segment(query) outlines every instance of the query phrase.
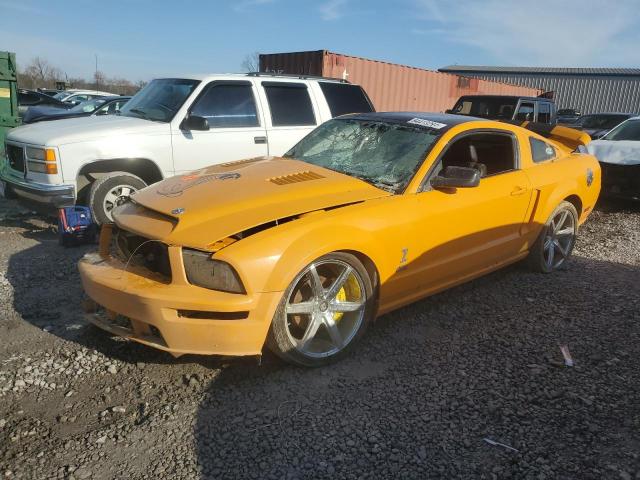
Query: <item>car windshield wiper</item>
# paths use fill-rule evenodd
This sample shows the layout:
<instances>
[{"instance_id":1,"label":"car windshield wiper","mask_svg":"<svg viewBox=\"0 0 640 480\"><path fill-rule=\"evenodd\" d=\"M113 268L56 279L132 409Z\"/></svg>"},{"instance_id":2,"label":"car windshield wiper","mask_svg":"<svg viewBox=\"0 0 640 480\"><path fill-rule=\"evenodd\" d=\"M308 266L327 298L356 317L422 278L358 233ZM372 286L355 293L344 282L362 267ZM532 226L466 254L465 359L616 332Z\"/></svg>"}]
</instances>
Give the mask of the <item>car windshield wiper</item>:
<instances>
[{"instance_id":1,"label":"car windshield wiper","mask_svg":"<svg viewBox=\"0 0 640 480\"><path fill-rule=\"evenodd\" d=\"M395 194L398 184L396 183L391 183L383 180L377 179L354 173L350 172L341 172L348 175L361 180L367 183L376 187Z\"/></svg>"},{"instance_id":2,"label":"car windshield wiper","mask_svg":"<svg viewBox=\"0 0 640 480\"><path fill-rule=\"evenodd\" d=\"M395 192L399 186L400 184L397 182L390 182L382 180L377 180L372 184L375 186L379 188L393 192Z\"/></svg>"}]
</instances>

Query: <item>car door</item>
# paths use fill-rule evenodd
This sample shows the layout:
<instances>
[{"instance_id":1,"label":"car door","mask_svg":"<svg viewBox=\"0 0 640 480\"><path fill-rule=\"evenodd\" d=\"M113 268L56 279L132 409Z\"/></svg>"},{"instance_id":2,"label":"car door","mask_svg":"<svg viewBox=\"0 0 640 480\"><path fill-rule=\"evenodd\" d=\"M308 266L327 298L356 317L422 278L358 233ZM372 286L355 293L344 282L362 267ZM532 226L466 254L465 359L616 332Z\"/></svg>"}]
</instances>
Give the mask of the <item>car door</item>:
<instances>
[{"instance_id":1,"label":"car door","mask_svg":"<svg viewBox=\"0 0 640 480\"><path fill-rule=\"evenodd\" d=\"M186 130L182 122L178 128L172 128L172 144L175 170L177 174L211 165L247 158L268 155L267 140L263 117L259 104L256 100L255 88L253 82L241 80L212 81L204 88L191 106L187 115L200 116L207 120L209 129L204 131Z\"/></svg>"},{"instance_id":2,"label":"car door","mask_svg":"<svg viewBox=\"0 0 640 480\"><path fill-rule=\"evenodd\" d=\"M260 84L260 93L262 104L268 106L269 114L265 115L269 148L269 155L281 156L291 148L308 133L314 129L320 122L320 114L313 98L313 94L306 82L263 80Z\"/></svg>"},{"instance_id":3,"label":"car door","mask_svg":"<svg viewBox=\"0 0 640 480\"><path fill-rule=\"evenodd\" d=\"M426 291L436 290L516 258L526 250L526 243L521 231L521 226L527 217L532 196L531 184L525 173L520 169L518 160L520 151L515 135L500 131L484 131L464 134L453 139L446 148L425 180L422 191L416 195L416 208L423 231L428 233L407 240L414 250L408 253L408 267L404 279L407 285L420 285L420 289ZM482 176L479 185L471 188L437 189L430 187L430 180L446 166L464 166L480 169Z\"/></svg>"}]
</instances>

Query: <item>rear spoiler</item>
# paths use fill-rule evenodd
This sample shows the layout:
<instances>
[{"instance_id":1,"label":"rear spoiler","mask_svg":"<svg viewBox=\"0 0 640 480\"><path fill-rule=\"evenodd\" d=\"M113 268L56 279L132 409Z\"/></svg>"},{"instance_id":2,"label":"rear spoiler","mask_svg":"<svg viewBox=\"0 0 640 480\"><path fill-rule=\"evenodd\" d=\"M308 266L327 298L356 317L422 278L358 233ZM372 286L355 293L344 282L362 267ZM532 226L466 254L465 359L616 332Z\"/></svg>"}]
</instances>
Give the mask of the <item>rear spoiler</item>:
<instances>
[{"instance_id":1,"label":"rear spoiler","mask_svg":"<svg viewBox=\"0 0 640 480\"><path fill-rule=\"evenodd\" d=\"M591 142L591 137L585 132L563 126L534 122L528 122L508 121L508 123L522 127L548 139L553 141L561 146L563 146L571 152L585 146Z\"/></svg>"}]
</instances>

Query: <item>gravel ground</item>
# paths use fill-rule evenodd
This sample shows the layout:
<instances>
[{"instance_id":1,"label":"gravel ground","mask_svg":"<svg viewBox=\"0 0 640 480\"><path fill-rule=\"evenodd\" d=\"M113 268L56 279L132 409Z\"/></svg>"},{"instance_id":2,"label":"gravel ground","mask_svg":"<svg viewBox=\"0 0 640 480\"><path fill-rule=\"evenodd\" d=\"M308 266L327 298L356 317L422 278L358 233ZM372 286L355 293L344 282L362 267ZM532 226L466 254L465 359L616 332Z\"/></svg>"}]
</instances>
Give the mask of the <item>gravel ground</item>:
<instances>
[{"instance_id":1,"label":"gravel ground","mask_svg":"<svg viewBox=\"0 0 640 480\"><path fill-rule=\"evenodd\" d=\"M161 478L397 478L640 479L640 206L610 205L598 209L584 227L568 269L552 275L531 274L519 264L379 318L351 356L337 365L317 370L304 370L286 365L266 354L260 367L255 359L177 358L105 334L83 323L80 306L81 290L75 262L91 247L59 248L51 223L0 199L0 475L7 478L130 479ZM575 361L574 368L565 367L558 345L567 344Z\"/></svg>"}]
</instances>

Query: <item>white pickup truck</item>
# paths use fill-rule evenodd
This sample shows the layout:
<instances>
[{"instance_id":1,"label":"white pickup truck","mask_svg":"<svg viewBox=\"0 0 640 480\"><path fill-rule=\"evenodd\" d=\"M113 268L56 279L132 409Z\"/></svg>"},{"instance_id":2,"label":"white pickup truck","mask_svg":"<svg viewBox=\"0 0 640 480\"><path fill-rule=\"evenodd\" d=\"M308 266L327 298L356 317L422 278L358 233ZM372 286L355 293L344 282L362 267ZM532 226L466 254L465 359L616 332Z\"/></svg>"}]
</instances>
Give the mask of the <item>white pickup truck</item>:
<instances>
[{"instance_id":1,"label":"white pickup truck","mask_svg":"<svg viewBox=\"0 0 640 480\"><path fill-rule=\"evenodd\" d=\"M21 200L57 208L79 203L90 206L98 224L110 221L112 209L124 201L133 192L169 176L180 174L209 165L253 157L283 154L316 126L333 117L347 113L373 111L372 105L362 88L344 81L320 78L263 74L239 74L159 79L153 80L125 105L118 116L98 116L37 123L16 128L8 134L5 145L6 159L0 163L0 194L7 196L17 195Z\"/></svg>"}]
</instances>

